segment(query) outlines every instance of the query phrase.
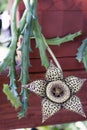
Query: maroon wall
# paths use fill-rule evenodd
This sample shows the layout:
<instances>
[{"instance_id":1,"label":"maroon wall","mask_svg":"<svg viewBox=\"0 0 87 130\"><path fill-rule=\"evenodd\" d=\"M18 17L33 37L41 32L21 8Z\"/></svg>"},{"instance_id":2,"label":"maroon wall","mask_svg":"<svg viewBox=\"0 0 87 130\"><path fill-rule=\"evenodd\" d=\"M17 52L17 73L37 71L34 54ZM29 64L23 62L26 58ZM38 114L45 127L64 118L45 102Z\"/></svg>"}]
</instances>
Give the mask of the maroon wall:
<instances>
[{"instance_id":1,"label":"maroon wall","mask_svg":"<svg viewBox=\"0 0 87 130\"><path fill-rule=\"evenodd\" d=\"M61 0L38 0L38 11L39 21L41 25L43 34L44 34L46 38L51 38L59 36L61 37L69 33L74 33L82 29L83 35L78 38L77 38L72 42L66 43L58 47L53 46L51 47L53 51L58 59L64 71L64 76L73 75L83 78L87 78L87 72L85 72L83 64L77 62L75 58L77 52L77 48L79 47L82 42L83 39L87 37L87 0L65 0L67 1ZM15 128L33 127L43 125L49 125L62 123L71 122L82 120L86 120L86 119L72 112L66 110L62 110L49 119L43 124L41 124L41 98L32 93L30 97L30 105L27 117L20 120L17 119L17 114L13 107L11 105L2 91L3 83L9 83L9 79L6 77L7 71L0 76L0 104L0 128L3 130ZM33 41L32 44L33 53L30 54L32 68L30 68L30 76L31 80L39 79L44 77L44 73L45 71L44 67L41 67L41 63L38 51L38 49L35 49L35 44ZM82 102L86 116L87 114L87 92L86 94L87 88L87 81L86 81L80 92L77 94L80 98ZM20 18L22 14L24 9L23 3L21 3L18 10L19 12L19 16Z\"/></svg>"}]
</instances>

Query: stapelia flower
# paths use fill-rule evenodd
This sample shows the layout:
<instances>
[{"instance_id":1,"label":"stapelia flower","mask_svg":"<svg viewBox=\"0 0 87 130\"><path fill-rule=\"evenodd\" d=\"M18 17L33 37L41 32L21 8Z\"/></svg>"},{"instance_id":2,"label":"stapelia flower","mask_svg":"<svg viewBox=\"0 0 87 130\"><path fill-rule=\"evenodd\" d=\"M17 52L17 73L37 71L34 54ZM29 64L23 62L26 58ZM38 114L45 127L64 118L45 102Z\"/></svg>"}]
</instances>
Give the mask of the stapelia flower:
<instances>
[{"instance_id":1,"label":"stapelia flower","mask_svg":"<svg viewBox=\"0 0 87 130\"><path fill-rule=\"evenodd\" d=\"M45 80L38 80L34 81L31 83L27 85L23 86L24 87L27 89L28 89L33 92L42 97L42 122L43 122L53 115L62 108L64 108L75 112L83 116L83 117L87 117L86 116L83 110L82 105L79 98L75 95L81 88L83 84L86 79L81 79L77 77L73 76L68 76L68 77L64 79L63 77L63 73L61 69L56 67L53 63L50 63L50 65L47 71L45 76Z\"/></svg>"}]
</instances>

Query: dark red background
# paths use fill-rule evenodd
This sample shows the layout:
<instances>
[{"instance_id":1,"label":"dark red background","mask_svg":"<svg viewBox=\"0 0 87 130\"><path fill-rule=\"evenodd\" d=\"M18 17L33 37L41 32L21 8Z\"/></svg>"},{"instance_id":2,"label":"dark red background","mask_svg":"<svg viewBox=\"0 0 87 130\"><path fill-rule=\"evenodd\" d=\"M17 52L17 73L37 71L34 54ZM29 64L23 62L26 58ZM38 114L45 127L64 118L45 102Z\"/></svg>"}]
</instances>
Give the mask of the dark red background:
<instances>
[{"instance_id":1,"label":"dark red background","mask_svg":"<svg viewBox=\"0 0 87 130\"><path fill-rule=\"evenodd\" d=\"M65 0L67 1L61 0L38 0L38 11L39 21L41 25L43 34L44 34L46 38L51 38L59 36L62 37L70 33L74 33L82 29L83 35L77 38L72 42L66 43L61 45L60 47L54 46L51 47L53 51L58 59L63 69L65 77L69 75L73 75L77 76L81 78L87 78L87 72L85 72L83 64L78 62L75 58L76 57L77 49L80 45L81 44L83 39L87 37L87 0ZM2 91L3 83L9 83L9 79L7 77L7 72L4 72L0 77L0 105L0 129L2 130L11 129L22 128L39 126L44 125L51 125L56 124L65 123L83 120L87 120L81 116L77 114L64 109L60 111L50 118L43 124L41 122L41 98L36 95L32 93L30 96L30 105L27 117L20 120L18 120L16 111L14 109L11 105ZM29 71L30 71L30 76L31 80L34 80L44 78L45 69L41 65L40 57L39 56L38 49L35 48L35 44L33 40L32 45L32 47L33 53L30 54L31 62L32 66ZM77 93L77 96L81 99L85 113L86 113L87 116L87 81L86 81L83 86L80 92ZM24 9L24 7L23 3L20 3L20 5L18 9L18 14L19 18L21 17ZM10 11L11 9L11 3L13 3L13 0L10 0Z\"/></svg>"}]
</instances>

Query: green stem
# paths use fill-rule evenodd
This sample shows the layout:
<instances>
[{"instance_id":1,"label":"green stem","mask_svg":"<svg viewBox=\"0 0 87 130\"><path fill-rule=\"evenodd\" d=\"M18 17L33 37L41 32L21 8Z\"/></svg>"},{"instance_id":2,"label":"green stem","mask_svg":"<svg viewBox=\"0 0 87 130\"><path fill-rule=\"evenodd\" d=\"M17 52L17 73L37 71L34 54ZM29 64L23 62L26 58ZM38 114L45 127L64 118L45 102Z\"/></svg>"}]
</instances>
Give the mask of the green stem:
<instances>
[{"instance_id":1,"label":"green stem","mask_svg":"<svg viewBox=\"0 0 87 130\"><path fill-rule=\"evenodd\" d=\"M43 40L45 45L46 45L47 49L54 61L58 68L60 68L60 70L62 70L60 65L53 52L48 45L44 36L42 35Z\"/></svg>"},{"instance_id":2,"label":"green stem","mask_svg":"<svg viewBox=\"0 0 87 130\"><path fill-rule=\"evenodd\" d=\"M15 56L16 48L17 47L18 35L16 23L16 13L18 5L20 1L21 0L15 0L13 5L12 12L12 37L11 44L9 48L9 51L6 57L0 65L0 72L1 72L6 69L7 66L10 66L11 59L12 61ZM14 63L13 62L13 64L14 64Z\"/></svg>"},{"instance_id":3,"label":"green stem","mask_svg":"<svg viewBox=\"0 0 87 130\"><path fill-rule=\"evenodd\" d=\"M49 66L49 62L46 52L46 45L45 45L43 40L42 37L41 29L39 23L37 19L33 20L33 33L35 37L36 45L36 46L39 50L41 61L42 65L47 69Z\"/></svg>"},{"instance_id":4,"label":"green stem","mask_svg":"<svg viewBox=\"0 0 87 130\"><path fill-rule=\"evenodd\" d=\"M10 48L12 51L13 55L15 55L16 47L17 47L18 35L16 21L16 14L18 5L20 1L21 0L15 0L13 5L12 12L12 42Z\"/></svg>"},{"instance_id":5,"label":"green stem","mask_svg":"<svg viewBox=\"0 0 87 130\"><path fill-rule=\"evenodd\" d=\"M15 59L16 53L17 44L19 36L17 31L16 18L16 14L18 5L20 1L21 0L15 0L15 1L12 8L12 39L10 47L10 52L9 53L11 54L8 54L12 56L9 57L10 62L9 71L10 83L11 91L15 97L18 97L17 87L16 80L16 63Z\"/></svg>"},{"instance_id":6,"label":"green stem","mask_svg":"<svg viewBox=\"0 0 87 130\"><path fill-rule=\"evenodd\" d=\"M30 33L31 29L32 19L31 9L34 3L33 2L31 6L28 0L25 1L25 0L24 1L24 3L26 8L28 12L27 13L26 19L25 24L26 22L23 33L23 38L21 52L22 52L21 67L21 73L20 78L22 86L23 85L27 84L29 80L29 70L28 70L30 65L29 54L30 50L31 52L30 41ZM22 108L20 112L18 114L19 119L25 116L28 108L28 96L29 94L27 90L23 88L22 89L22 93L21 91L22 97Z\"/></svg>"},{"instance_id":7,"label":"green stem","mask_svg":"<svg viewBox=\"0 0 87 130\"><path fill-rule=\"evenodd\" d=\"M41 55L42 55L41 52L42 54L41 50L42 52L41 48L41 44L42 44L45 44L45 46L43 45L43 47L45 55L44 57L47 59L46 62L48 62L48 60L45 52L45 48L46 47L46 48L50 54L52 58L59 69L60 68L62 70L60 65L54 54L48 45L45 38L42 33L41 30L40 25L37 19L37 15L36 11L37 13L36 9L37 11L36 7L38 6L35 6L33 10L34 14L36 17L36 18L33 23L34 23L34 33L37 44L38 48L39 46L40 54ZM43 63L43 57L41 56L42 60ZM45 65L46 69L48 65ZM36 1L37 3L37 0Z\"/></svg>"},{"instance_id":8,"label":"green stem","mask_svg":"<svg viewBox=\"0 0 87 130\"><path fill-rule=\"evenodd\" d=\"M45 53L45 47L48 51L49 52L56 65L57 65L58 68L60 68L62 70L61 67L53 52L52 51L48 45L44 36L43 36L43 34L41 33L41 29L39 23L37 19L36 20L34 20L34 35L35 35L35 38L37 43L37 46L39 48L40 51L41 58L43 62L43 55L42 55L42 52L46 55ZM44 56L46 60L46 56ZM43 50L40 49L43 49ZM44 52L43 52L44 49ZM42 47L44 47L42 48ZM43 44L43 45L42 44ZM45 45L45 46L44 46ZM42 46L42 47L41 46ZM47 67L46 67L47 68Z\"/></svg>"},{"instance_id":9,"label":"green stem","mask_svg":"<svg viewBox=\"0 0 87 130\"><path fill-rule=\"evenodd\" d=\"M9 58L11 58L9 71L10 81L11 90L15 96L18 96L18 94L16 90L17 90L16 77L16 67L15 69L16 64L15 61L16 63L15 59L16 53L17 44L19 36L18 35L16 21L16 13L18 5L20 1L21 0L15 0L14 5L13 3L12 14L12 41L10 47L10 53L11 57Z\"/></svg>"},{"instance_id":10,"label":"green stem","mask_svg":"<svg viewBox=\"0 0 87 130\"><path fill-rule=\"evenodd\" d=\"M37 17L37 12L36 14L37 10L37 0L30 0L30 5L34 5L32 7L32 13L33 19L36 19Z\"/></svg>"},{"instance_id":11,"label":"green stem","mask_svg":"<svg viewBox=\"0 0 87 130\"><path fill-rule=\"evenodd\" d=\"M62 44L63 43L72 41L77 37L83 34L81 33L83 32L79 31L73 34L69 34L65 36L60 38L61 37L58 37L50 39L46 39L47 44L50 45L58 45L58 46Z\"/></svg>"},{"instance_id":12,"label":"green stem","mask_svg":"<svg viewBox=\"0 0 87 130\"><path fill-rule=\"evenodd\" d=\"M28 73L28 69L30 65L29 56L29 52L31 51L30 42L30 32L32 17L30 11L29 1L27 0L26 0L26 4L24 3L26 7L27 11L28 9L26 20L25 28L23 34L22 48L21 49L22 53L21 68L21 80L22 84L26 84L28 82L29 78L28 79L29 74ZM25 3L25 0L24 1Z\"/></svg>"},{"instance_id":13,"label":"green stem","mask_svg":"<svg viewBox=\"0 0 87 130\"><path fill-rule=\"evenodd\" d=\"M18 96L17 90L16 79L16 66L15 61L16 51L17 43L19 36L17 31L16 20L16 14L18 5L20 1L21 0L15 0L12 8L12 38L10 48L9 46L9 51L6 57L0 65L0 72L1 72L8 66L9 66L9 70L10 84L10 88L7 89L9 90L6 94L8 98L9 96L9 100L10 100L12 104L14 104L15 107L18 106L17 109L20 105L16 105L16 103L18 103L21 104L19 103L20 101L20 100ZM10 98L13 97L12 99Z\"/></svg>"},{"instance_id":14,"label":"green stem","mask_svg":"<svg viewBox=\"0 0 87 130\"><path fill-rule=\"evenodd\" d=\"M22 32L25 26L27 13L28 12L28 8L27 10L26 8L21 19L19 23L19 31Z\"/></svg>"}]
</instances>

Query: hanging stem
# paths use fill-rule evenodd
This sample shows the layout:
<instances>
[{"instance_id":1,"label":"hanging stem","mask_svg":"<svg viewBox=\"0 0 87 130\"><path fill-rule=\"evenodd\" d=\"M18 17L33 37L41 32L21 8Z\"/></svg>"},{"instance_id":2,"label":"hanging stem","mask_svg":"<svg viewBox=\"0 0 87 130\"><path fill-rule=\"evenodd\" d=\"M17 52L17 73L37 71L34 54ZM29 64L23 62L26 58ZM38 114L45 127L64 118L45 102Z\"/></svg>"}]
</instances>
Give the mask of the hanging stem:
<instances>
[{"instance_id":1,"label":"hanging stem","mask_svg":"<svg viewBox=\"0 0 87 130\"><path fill-rule=\"evenodd\" d=\"M16 72L16 63L15 59L16 53L17 42L19 37L17 30L16 21L16 13L18 5L20 1L21 0L15 0L14 5L13 3L12 14L12 39L10 47L9 46L9 51L6 57L3 61L1 65L0 63L0 71L1 73L3 69L4 70L8 65L9 67L9 72L10 82L10 86L6 85L4 85L4 87L3 91L7 96L10 101L15 108L17 108L21 106L21 104L18 92L17 91L17 87L16 80L17 82L16 77L17 77Z\"/></svg>"},{"instance_id":2,"label":"hanging stem","mask_svg":"<svg viewBox=\"0 0 87 130\"><path fill-rule=\"evenodd\" d=\"M39 43L40 44L45 44L46 49L47 49L51 56L58 68L60 68L60 70L62 70L60 65L54 54L48 45L48 42L47 44L46 40L41 31L40 25L38 21L37 11L36 7L37 9L37 0L35 0L36 2L34 5L33 12L34 16L36 16L34 20L35 20L34 23L34 33L36 41L37 43L38 41L37 45ZM41 45L38 45L39 46L39 50ZM39 39L37 42L37 37ZM39 42L40 40L40 43ZM44 49L44 48L43 47L43 49ZM41 51L41 53L42 53L42 52Z\"/></svg>"},{"instance_id":3,"label":"hanging stem","mask_svg":"<svg viewBox=\"0 0 87 130\"><path fill-rule=\"evenodd\" d=\"M46 41L46 40L42 34L42 36L43 40L45 45L46 45L47 49L54 61L58 68L60 68L60 70L62 70L60 65L52 50L51 50Z\"/></svg>"},{"instance_id":4,"label":"hanging stem","mask_svg":"<svg viewBox=\"0 0 87 130\"><path fill-rule=\"evenodd\" d=\"M44 36L43 36L43 34L42 35L41 29L38 20L36 18L34 22L34 35L36 40L36 39L37 45L40 51L40 55L42 55L42 51L45 50L44 48L46 48L50 54L55 63L59 69L60 68L60 70L62 70L61 67L53 52L52 51L48 45ZM43 48L41 48L41 44L44 44L42 45ZM43 57L41 57L43 62ZM40 49L43 49L43 50L40 50ZM45 54L45 51L44 51L44 54ZM45 58L47 57L45 56ZM44 46L45 45L45 46ZM48 68L48 67L47 68Z\"/></svg>"},{"instance_id":5,"label":"hanging stem","mask_svg":"<svg viewBox=\"0 0 87 130\"><path fill-rule=\"evenodd\" d=\"M22 54L21 63L21 71L20 80L22 85L24 85L28 83L29 79L29 69L30 65L29 52L31 52L31 48L30 35L31 30L32 18L31 10L30 9L32 8L33 4L32 2L31 6L29 0L24 0L24 3L27 11L27 15L25 21L25 26L23 32L23 37L21 50ZM28 100L29 92L24 88L23 87L21 92L22 98L22 108L20 112L18 114L19 119L25 116L26 116L26 114L28 107Z\"/></svg>"}]
</instances>

